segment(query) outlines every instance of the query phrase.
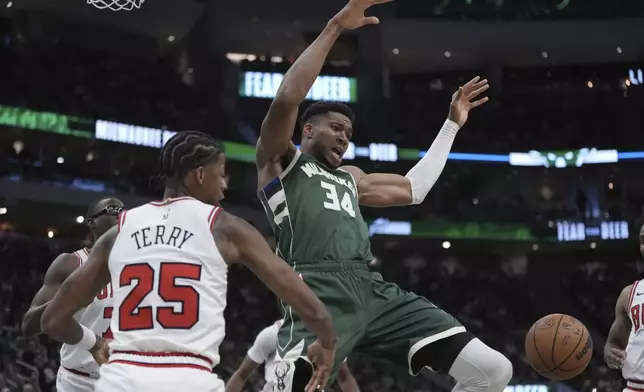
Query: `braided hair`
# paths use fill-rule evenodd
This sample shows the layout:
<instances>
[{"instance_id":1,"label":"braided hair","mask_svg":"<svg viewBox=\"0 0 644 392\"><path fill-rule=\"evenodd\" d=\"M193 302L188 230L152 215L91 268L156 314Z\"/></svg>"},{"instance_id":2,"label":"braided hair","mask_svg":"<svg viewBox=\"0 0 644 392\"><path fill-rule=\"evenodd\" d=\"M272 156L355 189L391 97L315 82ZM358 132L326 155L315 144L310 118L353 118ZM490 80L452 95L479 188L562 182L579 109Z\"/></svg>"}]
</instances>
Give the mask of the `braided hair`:
<instances>
[{"instance_id":1,"label":"braided hair","mask_svg":"<svg viewBox=\"0 0 644 392\"><path fill-rule=\"evenodd\" d=\"M177 133L168 140L161 150L159 158L159 172L161 179L165 182L166 186L176 187L180 186L186 174L191 170L204 165L216 159L218 155L224 152L223 147L220 143L210 136L198 131L186 131Z\"/></svg>"}]
</instances>

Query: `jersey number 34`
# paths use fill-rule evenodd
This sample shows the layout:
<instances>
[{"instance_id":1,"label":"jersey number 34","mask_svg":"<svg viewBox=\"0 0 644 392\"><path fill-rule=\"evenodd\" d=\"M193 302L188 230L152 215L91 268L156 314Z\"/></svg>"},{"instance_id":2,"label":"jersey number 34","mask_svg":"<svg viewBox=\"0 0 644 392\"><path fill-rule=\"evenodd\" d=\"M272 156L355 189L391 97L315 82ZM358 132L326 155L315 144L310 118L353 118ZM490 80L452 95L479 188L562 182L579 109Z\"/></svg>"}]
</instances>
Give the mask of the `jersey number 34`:
<instances>
[{"instance_id":1,"label":"jersey number 34","mask_svg":"<svg viewBox=\"0 0 644 392\"><path fill-rule=\"evenodd\" d=\"M345 191L343 195L341 200L338 195L337 186L334 184L321 180L320 184L323 189L327 190L326 195L326 199L323 204L326 209L330 210L339 211L343 210L353 218L357 217L356 215L350 193Z\"/></svg>"},{"instance_id":2,"label":"jersey number 34","mask_svg":"<svg viewBox=\"0 0 644 392\"><path fill-rule=\"evenodd\" d=\"M119 331L145 330L154 328L154 319L163 329L190 329L199 321L199 294L195 288L187 285L177 285L176 280L178 279L199 281L201 276L201 266L187 263L175 263L167 262L160 264L158 277L150 264L144 263L127 265L122 271L120 277L120 287L134 285L134 286L119 308ZM166 302L181 303L181 311L175 311L174 306L140 306L147 295L152 292L157 285L159 297ZM155 284L155 279L158 279L158 285Z\"/></svg>"}]
</instances>

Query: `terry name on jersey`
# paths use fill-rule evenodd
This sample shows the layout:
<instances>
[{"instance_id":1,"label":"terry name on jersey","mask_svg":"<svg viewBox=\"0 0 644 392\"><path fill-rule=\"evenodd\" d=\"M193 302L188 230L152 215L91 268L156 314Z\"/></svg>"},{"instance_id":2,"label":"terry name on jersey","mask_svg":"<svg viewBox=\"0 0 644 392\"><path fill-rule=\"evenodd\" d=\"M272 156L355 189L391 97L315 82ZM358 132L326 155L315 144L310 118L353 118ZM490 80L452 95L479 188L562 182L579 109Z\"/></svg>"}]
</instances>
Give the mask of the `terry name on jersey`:
<instances>
[{"instance_id":1,"label":"terry name on jersey","mask_svg":"<svg viewBox=\"0 0 644 392\"><path fill-rule=\"evenodd\" d=\"M170 229L164 225L157 225L155 226L145 227L133 233L130 237L136 241L137 250L154 245L170 245L181 249L182 247L194 234L184 229L174 226Z\"/></svg>"}]
</instances>

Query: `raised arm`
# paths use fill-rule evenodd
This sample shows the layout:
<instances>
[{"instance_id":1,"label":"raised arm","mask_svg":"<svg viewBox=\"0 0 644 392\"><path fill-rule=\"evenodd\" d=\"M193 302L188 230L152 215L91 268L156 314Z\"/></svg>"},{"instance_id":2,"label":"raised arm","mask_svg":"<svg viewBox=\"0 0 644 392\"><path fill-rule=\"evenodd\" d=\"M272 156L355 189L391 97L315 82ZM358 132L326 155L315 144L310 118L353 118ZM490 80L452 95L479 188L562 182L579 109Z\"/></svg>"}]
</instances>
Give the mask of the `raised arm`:
<instances>
[{"instance_id":1,"label":"raised arm","mask_svg":"<svg viewBox=\"0 0 644 392\"><path fill-rule=\"evenodd\" d=\"M604 349L604 359L608 367L615 370L621 368L626 357L625 349L628 343L629 336L632 326L629 316L629 310L628 308L631 296L636 293L631 293L634 285L629 285L623 289L618 298L615 308L615 318L609 332Z\"/></svg>"},{"instance_id":2,"label":"raised arm","mask_svg":"<svg viewBox=\"0 0 644 392\"><path fill-rule=\"evenodd\" d=\"M393 0L351 0L344 8L329 21L324 29L314 42L307 48L286 73L266 116L262 124L256 151L256 164L260 170L269 162L279 162L284 155L295 150L295 146L291 141L296 122L299 105L304 101L320 72L330 50L343 30L352 30L368 24L376 24L380 22L374 17L365 17L364 12L373 5L388 2Z\"/></svg>"},{"instance_id":3,"label":"raised arm","mask_svg":"<svg viewBox=\"0 0 644 392\"><path fill-rule=\"evenodd\" d=\"M29 309L23 317L22 328L23 335L30 337L41 332L40 324L42 315L49 304L62 284L73 272L79 265L79 259L75 255L66 253L58 256L49 267L45 275L43 285L36 294L31 304Z\"/></svg>"},{"instance_id":4,"label":"raised arm","mask_svg":"<svg viewBox=\"0 0 644 392\"><path fill-rule=\"evenodd\" d=\"M81 347L88 350L95 348L103 344L102 339L94 335L92 331L82 326L72 318L74 314L93 300L96 295L109 283L110 279L108 264L108 258L117 234L117 227L114 227L99 238L95 244L86 262L66 279L45 311L41 320L41 328L43 332L60 342Z\"/></svg>"},{"instance_id":5,"label":"raised arm","mask_svg":"<svg viewBox=\"0 0 644 392\"><path fill-rule=\"evenodd\" d=\"M489 98L485 97L474 100L489 88L487 80L476 77L463 86L453 94L448 118L429 149L423 158L404 176L396 174L377 173L367 174L355 166L343 166L342 168L352 174L357 184L360 204L375 207L400 206L421 203L438 179L444 168L456 134L461 127L466 123L470 110L487 102Z\"/></svg>"}]
</instances>

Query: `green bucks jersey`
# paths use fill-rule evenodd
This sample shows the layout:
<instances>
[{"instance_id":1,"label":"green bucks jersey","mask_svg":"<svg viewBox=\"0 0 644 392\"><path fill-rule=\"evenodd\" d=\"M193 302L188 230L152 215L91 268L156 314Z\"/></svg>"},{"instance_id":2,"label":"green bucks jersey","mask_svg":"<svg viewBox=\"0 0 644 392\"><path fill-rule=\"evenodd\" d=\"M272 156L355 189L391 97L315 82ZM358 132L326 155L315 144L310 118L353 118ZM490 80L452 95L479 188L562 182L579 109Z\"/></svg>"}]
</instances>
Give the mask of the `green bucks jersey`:
<instances>
[{"instance_id":1,"label":"green bucks jersey","mask_svg":"<svg viewBox=\"0 0 644 392\"><path fill-rule=\"evenodd\" d=\"M328 261L343 262L369 262L373 258L370 249L368 228L359 210L357 188L351 173L337 169L330 169L310 155L298 152L284 172L259 192L259 196L275 233L277 242L277 253L294 267L306 263L316 263Z\"/></svg>"}]
</instances>

